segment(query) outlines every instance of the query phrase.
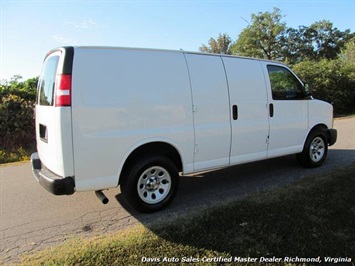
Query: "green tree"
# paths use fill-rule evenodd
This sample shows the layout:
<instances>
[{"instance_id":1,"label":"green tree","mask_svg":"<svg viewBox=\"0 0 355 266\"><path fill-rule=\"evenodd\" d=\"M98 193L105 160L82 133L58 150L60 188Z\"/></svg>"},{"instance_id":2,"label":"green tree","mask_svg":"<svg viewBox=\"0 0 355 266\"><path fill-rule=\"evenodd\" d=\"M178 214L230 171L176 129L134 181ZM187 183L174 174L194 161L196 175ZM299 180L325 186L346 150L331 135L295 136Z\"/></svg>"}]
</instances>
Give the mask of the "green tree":
<instances>
[{"instance_id":1,"label":"green tree","mask_svg":"<svg viewBox=\"0 0 355 266\"><path fill-rule=\"evenodd\" d=\"M320 21L312 24L308 27L300 25L298 29L290 28L287 29L283 37L281 38L284 45L283 54L284 61L292 64L297 63L305 59L316 61L318 61L324 58L329 59L335 59L346 42L354 34L350 34L350 30L341 31L334 27L330 21L326 20Z\"/></svg>"},{"instance_id":2,"label":"green tree","mask_svg":"<svg viewBox=\"0 0 355 266\"><path fill-rule=\"evenodd\" d=\"M29 79L23 82L20 81L21 77L18 75L12 78L10 82L6 81L0 86L0 156L4 150L6 154L18 151L19 148L23 148L28 149L34 146L35 142L35 127L33 117L33 109L36 96L36 89L38 78ZM0 157L0 161L4 159Z\"/></svg>"},{"instance_id":3,"label":"green tree","mask_svg":"<svg viewBox=\"0 0 355 266\"><path fill-rule=\"evenodd\" d=\"M230 49L232 41L228 34L224 33L225 34L219 34L219 35L216 41L213 37L212 39L212 37L209 39L208 46L204 45L204 44L199 48L200 52L204 52L222 54L231 54L231 50Z\"/></svg>"},{"instance_id":4,"label":"green tree","mask_svg":"<svg viewBox=\"0 0 355 266\"><path fill-rule=\"evenodd\" d=\"M273 12L261 12L251 15L251 24L246 27L240 34L238 38L231 48L233 54L268 59L279 59L282 55L282 50L283 46L282 40L284 40L283 35L286 29L286 24L280 20L284 17L281 13L281 9L274 8Z\"/></svg>"},{"instance_id":5,"label":"green tree","mask_svg":"<svg viewBox=\"0 0 355 266\"><path fill-rule=\"evenodd\" d=\"M311 36L311 40L314 44L314 55L316 59L326 58L329 59L335 59L346 41L349 37L350 31L349 29L343 32L333 27L333 23L327 20L323 20L312 24L309 28L309 35Z\"/></svg>"},{"instance_id":6,"label":"green tree","mask_svg":"<svg viewBox=\"0 0 355 266\"><path fill-rule=\"evenodd\" d=\"M338 114L347 114L355 112L355 108L354 104L355 100L355 95L354 91L355 85L355 80L350 77L343 63L339 60L332 60L324 58L317 62L308 60L305 60L293 66L293 69L300 78L313 84L313 97L327 101L333 104L335 113Z\"/></svg>"},{"instance_id":7,"label":"green tree","mask_svg":"<svg viewBox=\"0 0 355 266\"><path fill-rule=\"evenodd\" d=\"M338 57L340 61L345 73L351 80L355 80L355 37L351 39L345 44ZM355 92L355 88L353 87L354 92Z\"/></svg>"},{"instance_id":8,"label":"green tree","mask_svg":"<svg viewBox=\"0 0 355 266\"><path fill-rule=\"evenodd\" d=\"M284 43L284 47L282 49L282 53L283 61L288 64L294 64L299 62L307 58L313 58L313 45L308 31L308 27L304 26L299 26L298 29L292 28L287 28L284 35L282 37L282 43Z\"/></svg>"},{"instance_id":9,"label":"green tree","mask_svg":"<svg viewBox=\"0 0 355 266\"><path fill-rule=\"evenodd\" d=\"M14 85L18 84L23 77L21 75L17 74L18 75L15 75L11 78L9 83Z\"/></svg>"}]
</instances>

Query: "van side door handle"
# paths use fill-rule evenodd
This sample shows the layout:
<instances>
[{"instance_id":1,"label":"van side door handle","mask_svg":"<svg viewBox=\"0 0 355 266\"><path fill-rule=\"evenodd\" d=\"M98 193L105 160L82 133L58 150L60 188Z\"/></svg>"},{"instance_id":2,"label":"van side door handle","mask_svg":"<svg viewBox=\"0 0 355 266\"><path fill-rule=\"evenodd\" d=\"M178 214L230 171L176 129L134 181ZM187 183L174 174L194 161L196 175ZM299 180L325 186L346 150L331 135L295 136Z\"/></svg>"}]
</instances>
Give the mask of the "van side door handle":
<instances>
[{"instance_id":1,"label":"van side door handle","mask_svg":"<svg viewBox=\"0 0 355 266\"><path fill-rule=\"evenodd\" d=\"M271 102L269 105L269 111L270 117L273 117L274 115L274 106Z\"/></svg>"},{"instance_id":2,"label":"van side door handle","mask_svg":"<svg viewBox=\"0 0 355 266\"><path fill-rule=\"evenodd\" d=\"M233 120L237 120L238 118L238 109L237 105L233 105L232 109L233 111Z\"/></svg>"}]
</instances>

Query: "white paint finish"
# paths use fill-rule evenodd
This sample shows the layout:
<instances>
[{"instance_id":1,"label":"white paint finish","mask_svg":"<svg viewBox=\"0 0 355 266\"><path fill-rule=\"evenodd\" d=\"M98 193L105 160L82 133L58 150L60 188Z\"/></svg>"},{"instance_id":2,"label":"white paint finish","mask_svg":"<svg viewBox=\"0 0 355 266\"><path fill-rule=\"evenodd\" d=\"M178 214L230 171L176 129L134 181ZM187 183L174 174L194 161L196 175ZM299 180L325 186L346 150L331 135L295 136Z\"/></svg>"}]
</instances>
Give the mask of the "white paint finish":
<instances>
[{"instance_id":1,"label":"white paint finish","mask_svg":"<svg viewBox=\"0 0 355 266\"><path fill-rule=\"evenodd\" d=\"M70 107L59 108L51 106L44 106L36 105L36 125L37 149L41 160L44 165L53 172L62 177L74 176L73 155L73 148L71 126L71 112ZM48 143L39 138L39 124L46 126L48 137Z\"/></svg>"},{"instance_id":2,"label":"white paint finish","mask_svg":"<svg viewBox=\"0 0 355 266\"><path fill-rule=\"evenodd\" d=\"M222 57L225 66L228 79L231 106L237 105L238 109L238 120L231 120L232 126L232 142L230 160L232 164L246 162L266 158L267 154L267 137L269 132L269 128L267 104L267 97L263 73L259 60L253 60L228 57Z\"/></svg>"},{"instance_id":3,"label":"white paint finish","mask_svg":"<svg viewBox=\"0 0 355 266\"><path fill-rule=\"evenodd\" d=\"M196 151L194 157L194 171L227 165L229 164L229 158L231 138L230 110L229 103L229 96L226 77L222 60L217 56L211 56L192 54L186 54L186 58L189 70L192 90L194 109L193 116L194 114L195 143Z\"/></svg>"},{"instance_id":4,"label":"white paint finish","mask_svg":"<svg viewBox=\"0 0 355 266\"><path fill-rule=\"evenodd\" d=\"M128 151L138 143L144 144L158 140L165 140L169 143L175 143L177 149L181 150L185 164L193 163L193 151L194 141L191 94L188 72L183 53L142 50L79 48L75 50L73 72L72 107L74 148L75 154L81 154L76 158L75 165L77 190L102 189L117 186L119 174Z\"/></svg>"},{"instance_id":5,"label":"white paint finish","mask_svg":"<svg viewBox=\"0 0 355 266\"><path fill-rule=\"evenodd\" d=\"M293 147L298 146L299 148L298 152L302 151L303 146L303 142L308 132L308 104L309 100L289 100L287 101L274 101L270 102L274 105L274 117L270 118L270 131L269 150L269 154L275 153L275 151L277 155L277 150L281 150L288 147L292 148ZM284 152L281 152L280 155L284 155Z\"/></svg>"},{"instance_id":6,"label":"white paint finish","mask_svg":"<svg viewBox=\"0 0 355 266\"><path fill-rule=\"evenodd\" d=\"M315 125L322 124L326 125L329 129L333 127L333 118L331 114L333 113L333 107L331 104L315 99L313 99L313 100L309 102L309 125L312 129Z\"/></svg>"},{"instance_id":7,"label":"white paint finish","mask_svg":"<svg viewBox=\"0 0 355 266\"><path fill-rule=\"evenodd\" d=\"M63 177L71 176L75 176L74 169L73 147L72 136L72 130L71 107L66 107L60 108L53 106L44 106L37 104L35 113L36 121L36 129L37 149L42 163L49 169L56 174ZM60 74L58 69L62 69L63 61L63 57L61 56L61 52L55 52L46 58L46 60L54 56L59 56L59 60L57 68L57 75ZM40 124L46 128L47 141L41 140L39 131ZM40 78L42 78L43 72Z\"/></svg>"},{"instance_id":8,"label":"white paint finish","mask_svg":"<svg viewBox=\"0 0 355 266\"><path fill-rule=\"evenodd\" d=\"M263 67L268 95L268 106L273 103L274 109L274 116L269 118L270 127L270 131L268 151L268 157L274 157L288 154L297 153L302 151L305 139L309 131L308 120L308 104L311 100L273 100L267 65L275 65L286 69L293 74L291 70L284 65L273 62L266 62L264 61L260 63L264 66Z\"/></svg>"}]
</instances>

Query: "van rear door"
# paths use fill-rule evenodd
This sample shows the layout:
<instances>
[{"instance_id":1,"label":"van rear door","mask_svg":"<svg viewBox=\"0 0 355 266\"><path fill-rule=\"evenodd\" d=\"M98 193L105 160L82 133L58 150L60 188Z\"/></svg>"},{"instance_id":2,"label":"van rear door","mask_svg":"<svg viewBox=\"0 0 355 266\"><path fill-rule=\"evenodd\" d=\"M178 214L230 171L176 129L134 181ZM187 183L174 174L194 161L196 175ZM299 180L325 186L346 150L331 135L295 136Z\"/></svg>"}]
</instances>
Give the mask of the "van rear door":
<instances>
[{"instance_id":1,"label":"van rear door","mask_svg":"<svg viewBox=\"0 0 355 266\"><path fill-rule=\"evenodd\" d=\"M48 53L44 61L43 71L39 79L37 91L37 98L35 110L36 126L36 135L38 156L42 164L49 170L59 176L63 177L74 176L72 134L71 111L71 79L72 65L74 49L71 47L67 48L59 48Z\"/></svg>"}]
</instances>

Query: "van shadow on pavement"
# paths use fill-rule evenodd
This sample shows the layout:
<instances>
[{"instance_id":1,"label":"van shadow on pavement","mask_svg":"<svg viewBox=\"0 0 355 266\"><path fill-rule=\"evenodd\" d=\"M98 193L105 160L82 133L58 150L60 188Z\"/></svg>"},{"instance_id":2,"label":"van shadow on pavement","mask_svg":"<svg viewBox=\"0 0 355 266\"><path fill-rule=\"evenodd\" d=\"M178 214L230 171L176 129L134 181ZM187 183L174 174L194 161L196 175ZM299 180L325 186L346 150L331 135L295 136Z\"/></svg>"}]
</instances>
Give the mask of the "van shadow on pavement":
<instances>
[{"instance_id":1,"label":"van shadow on pavement","mask_svg":"<svg viewBox=\"0 0 355 266\"><path fill-rule=\"evenodd\" d=\"M328 152L328 157L322 166L314 169L305 169L299 165L294 155L265 160L257 162L234 166L220 170L205 172L190 176L181 176L179 189L176 197L171 204L165 209L156 213L148 214L139 213L127 204L119 193L116 197L117 201L134 217L147 228L157 235L162 237L169 241L198 248L211 249L221 252L229 253L233 251L228 249L228 244L219 250L213 249L213 242L201 247L201 242L197 241L185 237L183 243L172 236L162 235L158 229L160 221L172 220L178 217L182 218L199 211L201 209L220 205L228 201L241 199L253 193L267 190L274 187L278 187L296 182L306 177L328 173L355 163L355 150L340 150L330 149Z\"/></svg>"}]
</instances>

